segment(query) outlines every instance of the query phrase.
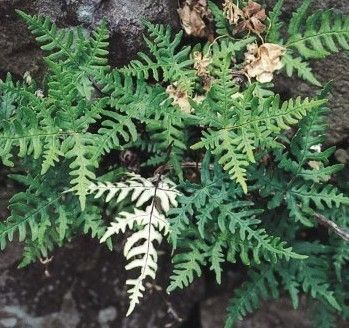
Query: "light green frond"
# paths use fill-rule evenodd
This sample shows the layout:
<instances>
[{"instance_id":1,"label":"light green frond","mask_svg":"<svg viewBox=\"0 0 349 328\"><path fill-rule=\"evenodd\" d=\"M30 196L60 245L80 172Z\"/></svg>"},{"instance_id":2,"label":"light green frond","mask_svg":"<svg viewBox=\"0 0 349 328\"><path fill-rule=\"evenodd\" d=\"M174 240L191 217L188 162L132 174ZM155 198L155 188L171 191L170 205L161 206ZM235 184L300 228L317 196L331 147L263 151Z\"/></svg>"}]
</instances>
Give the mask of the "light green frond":
<instances>
[{"instance_id":1,"label":"light green frond","mask_svg":"<svg viewBox=\"0 0 349 328\"><path fill-rule=\"evenodd\" d=\"M340 49L349 50L349 18L335 14L333 10L319 11L307 18L305 24L303 23L305 14L306 13L302 10L298 16L290 23L289 34L290 36L286 44L290 48L297 50L300 55L307 59L314 58L323 58L333 53L337 53ZM305 8L310 1L305 1L302 7Z\"/></svg>"},{"instance_id":2,"label":"light green frond","mask_svg":"<svg viewBox=\"0 0 349 328\"><path fill-rule=\"evenodd\" d=\"M70 190L74 192L79 198L82 210L85 210L86 198L88 194L91 183L96 178L94 171L97 165L96 162L92 161L96 147L90 134L86 133L87 134L73 134L65 139L62 145L62 150L65 154L65 158L71 161L69 167L71 170L69 174L73 177L71 181L72 188Z\"/></svg>"},{"instance_id":3,"label":"light green frond","mask_svg":"<svg viewBox=\"0 0 349 328\"><path fill-rule=\"evenodd\" d=\"M308 63L308 62L302 60L302 58L298 57L293 57L290 53L286 53L282 58L282 62L283 62L286 73L289 77L293 76L294 72L296 73L298 77L312 84L317 86L321 86L321 84L317 79L313 73L311 68Z\"/></svg>"},{"instance_id":4,"label":"light green frond","mask_svg":"<svg viewBox=\"0 0 349 328\"><path fill-rule=\"evenodd\" d=\"M269 14L269 24L267 32L266 39L268 42L278 44L282 43L281 40L281 35L280 33L284 24L283 23L280 18L280 17L282 13L282 9L284 4L284 0L278 0L276 4L274 5L273 9Z\"/></svg>"},{"instance_id":5,"label":"light green frond","mask_svg":"<svg viewBox=\"0 0 349 328\"><path fill-rule=\"evenodd\" d=\"M195 72L192 68L193 61L189 57L190 51L190 47L183 47L180 51L178 48L179 44L180 44L183 32L179 32L172 40L171 29L161 25L156 25L146 22L145 25L151 39L145 38L145 41L150 51L151 56L141 52L139 55L140 59L131 61L129 65L121 69L121 72L125 74L135 76L139 79L147 79L151 77L160 82L160 76L163 82L175 83L182 89L191 93L196 77Z\"/></svg>"}]
</instances>

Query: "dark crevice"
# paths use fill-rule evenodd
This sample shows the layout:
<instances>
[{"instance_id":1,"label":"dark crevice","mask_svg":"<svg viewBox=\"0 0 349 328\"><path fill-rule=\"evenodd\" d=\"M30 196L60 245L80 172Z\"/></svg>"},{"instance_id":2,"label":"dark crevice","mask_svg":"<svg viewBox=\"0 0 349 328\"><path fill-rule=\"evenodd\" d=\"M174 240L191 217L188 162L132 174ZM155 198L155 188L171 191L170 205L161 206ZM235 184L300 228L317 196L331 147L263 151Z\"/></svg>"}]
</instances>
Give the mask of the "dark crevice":
<instances>
[{"instance_id":1,"label":"dark crevice","mask_svg":"<svg viewBox=\"0 0 349 328\"><path fill-rule=\"evenodd\" d=\"M182 328L202 328L200 316L200 303L196 303L198 304L195 304L192 310L189 315L187 320L179 327Z\"/></svg>"}]
</instances>

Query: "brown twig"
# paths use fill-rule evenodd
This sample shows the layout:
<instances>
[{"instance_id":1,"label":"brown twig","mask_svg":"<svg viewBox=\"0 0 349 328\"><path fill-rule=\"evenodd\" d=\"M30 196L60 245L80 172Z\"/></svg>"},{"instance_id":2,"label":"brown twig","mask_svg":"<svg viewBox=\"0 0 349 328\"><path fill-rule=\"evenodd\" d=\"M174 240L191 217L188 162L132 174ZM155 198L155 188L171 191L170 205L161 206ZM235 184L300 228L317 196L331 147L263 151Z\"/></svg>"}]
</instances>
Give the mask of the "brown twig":
<instances>
[{"instance_id":1,"label":"brown twig","mask_svg":"<svg viewBox=\"0 0 349 328\"><path fill-rule=\"evenodd\" d=\"M349 230L344 228L339 227L337 224L332 221L328 219L324 216L318 213L314 213L314 217L317 221L320 224L326 227L330 230L331 230L345 241L349 242Z\"/></svg>"}]
</instances>

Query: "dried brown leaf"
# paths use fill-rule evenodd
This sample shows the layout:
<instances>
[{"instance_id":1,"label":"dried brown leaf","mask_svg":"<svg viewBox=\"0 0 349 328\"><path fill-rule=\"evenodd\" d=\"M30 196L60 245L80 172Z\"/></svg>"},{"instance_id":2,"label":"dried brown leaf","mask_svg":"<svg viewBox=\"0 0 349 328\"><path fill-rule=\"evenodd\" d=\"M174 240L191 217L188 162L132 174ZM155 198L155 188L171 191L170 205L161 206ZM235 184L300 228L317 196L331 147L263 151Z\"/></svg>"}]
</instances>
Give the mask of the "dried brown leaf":
<instances>
[{"instance_id":1,"label":"dried brown leaf","mask_svg":"<svg viewBox=\"0 0 349 328\"><path fill-rule=\"evenodd\" d=\"M212 59L206 56L202 53L198 51L197 51L193 53L194 61L194 68L196 69L198 77L204 77L208 75L208 68L211 63Z\"/></svg>"},{"instance_id":2,"label":"dried brown leaf","mask_svg":"<svg viewBox=\"0 0 349 328\"><path fill-rule=\"evenodd\" d=\"M245 55L245 71L247 75L251 78L256 77L257 81L264 83L272 81L273 77L273 72L282 68L283 66L281 59L286 50L279 45L270 43L264 43L259 47L254 44L249 46L246 54Z\"/></svg>"},{"instance_id":3,"label":"dried brown leaf","mask_svg":"<svg viewBox=\"0 0 349 328\"><path fill-rule=\"evenodd\" d=\"M260 4L250 0L247 5L247 6L241 9L230 0L225 0L223 6L223 10L225 14L231 25L236 26L235 33L240 33L246 31L250 31L257 34L261 34L265 31L266 27L264 23L267 17L265 11Z\"/></svg>"},{"instance_id":4,"label":"dried brown leaf","mask_svg":"<svg viewBox=\"0 0 349 328\"><path fill-rule=\"evenodd\" d=\"M199 76L204 90L206 91L210 90L212 84L213 78L209 73L208 68L212 61L213 60L209 57L198 51L197 51L193 53L194 64L194 68L196 71L197 76Z\"/></svg>"},{"instance_id":5,"label":"dried brown leaf","mask_svg":"<svg viewBox=\"0 0 349 328\"><path fill-rule=\"evenodd\" d=\"M170 84L166 89L166 91L169 96L172 100L174 105L178 105L183 112L190 113L192 109L192 108L189 102L189 97L187 92L182 90L175 85Z\"/></svg>"},{"instance_id":6,"label":"dried brown leaf","mask_svg":"<svg viewBox=\"0 0 349 328\"><path fill-rule=\"evenodd\" d=\"M244 14L242 10L230 0L225 0L224 4L223 5L223 11L226 17L231 25L237 25L239 21L239 20L244 18Z\"/></svg>"},{"instance_id":7,"label":"dried brown leaf","mask_svg":"<svg viewBox=\"0 0 349 328\"><path fill-rule=\"evenodd\" d=\"M201 38L210 37L211 33L212 33L211 29L212 15L208 8L207 0L186 0L181 8L178 9L178 13L181 21L181 24L186 33L186 34Z\"/></svg>"}]
</instances>

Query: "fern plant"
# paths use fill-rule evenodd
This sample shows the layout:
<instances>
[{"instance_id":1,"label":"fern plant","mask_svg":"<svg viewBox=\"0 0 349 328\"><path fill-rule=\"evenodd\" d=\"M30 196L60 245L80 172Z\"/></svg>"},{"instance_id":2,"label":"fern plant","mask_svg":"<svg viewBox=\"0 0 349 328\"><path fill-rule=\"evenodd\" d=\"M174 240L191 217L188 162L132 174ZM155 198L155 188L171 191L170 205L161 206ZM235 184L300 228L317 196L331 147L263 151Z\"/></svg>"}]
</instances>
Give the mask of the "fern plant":
<instances>
[{"instance_id":1,"label":"fern plant","mask_svg":"<svg viewBox=\"0 0 349 328\"><path fill-rule=\"evenodd\" d=\"M169 180L160 181L160 177L157 181L152 182L137 175L130 175L126 182L120 182L113 184L109 182L90 185L89 189L91 193L96 193L95 198L98 198L107 192L106 203L115 198L116 203L122 202L125 198L129 197L134 206L133 212L120 212L118 216L101 238L101 242L104 242L114 234L125 233L126 229L134 229L137 227L136 231L128 237L124 247L124 256L131 262L124 268L128 270L140 268L140 274L137 279L130 279L125 282L132 287L128 291L130 295L130 306L127 315L132 312L142 296L145 289L144 281L147 276L155 279L157 268L157 253L154 242L161 243L163 236L167 236L169 232L169 224L165 215L169 210L171 206L177 206L176 200L177 192L173 183ZM145 209L142 208L145 203L146 205ZM159 204L155 204L158 200Z\"/></svg>"},{"instance_id":2,"label":"fern plant","mask_svg":"<svg viewBox=\"0 0 349 328\"><path fill-rule=\"evenodd\" d=\"M280 20L284 2L280 0L268 14L255 2L226 0L222 9L211 1L205 11L214 18L216 38L188 46L181 31L174 36L169 27L145 22L147 51L124 67L112 69L108 64L108 27L103 23L89 34L79 28L60 29L47 18L18 12L34 35L46 55L47 77L38 84L28 78L16 82L9 74L0 85L0 158L3 165L11 167L11 178L24 187L9 201L10 217L0 224L0 245L3 250L15 237L25 244L21 267L49 254L80 234L89 234L113 250L116 235L124 240L125 269L132 272L127 282L130 304L127 315L131 314L146 292L147 280L156 278L160 243L165 239L172 247L173 272L169 279L168 293L188 286L208 269L214 273L217 283L221 283L225 267L235 264L246 268L248 279L235 291L228 308L226 328L235 326L236 322L257 308L261 302L287 293L297 308L300 294L306 294L314 313L321 311L322 316L315 316L319 326L333 323L338 313L348 319L348 229L347 210L349 198L336 180L344 166L333 162L334 147L324 149L329 84L323 86L311 70L308 59L318 59L348 48L349 19L329 10L316 12L306 18L312 1L306 0L293 15L288 25ZM277 72L295 75L322 89L315 97L287 99L276 93L272 79ZM122 154L135 154L137 165L127 165ZM321 224L332 232L318 238Z\"/></svg>"}]
</instances>

